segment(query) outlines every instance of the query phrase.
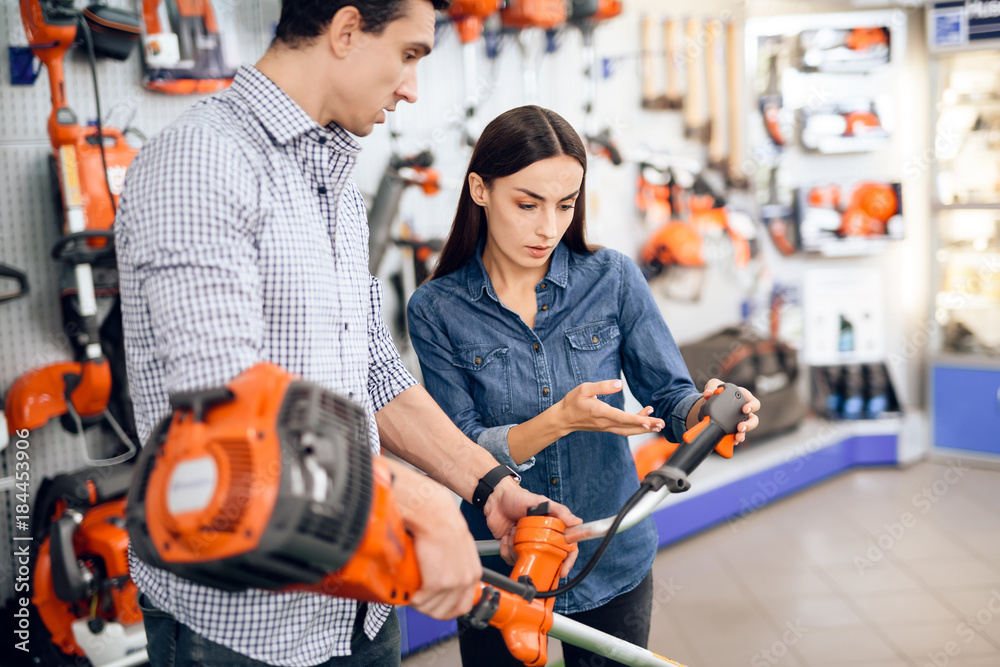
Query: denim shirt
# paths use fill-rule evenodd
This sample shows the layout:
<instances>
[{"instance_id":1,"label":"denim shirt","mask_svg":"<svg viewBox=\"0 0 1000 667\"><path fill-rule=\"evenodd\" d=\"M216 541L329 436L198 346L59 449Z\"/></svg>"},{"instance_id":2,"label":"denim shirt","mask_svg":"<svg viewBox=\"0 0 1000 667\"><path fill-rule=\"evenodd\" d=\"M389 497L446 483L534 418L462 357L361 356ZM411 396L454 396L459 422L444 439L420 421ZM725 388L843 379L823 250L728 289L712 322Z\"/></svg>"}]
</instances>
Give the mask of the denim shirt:
<instances>
[{"instance_id":1,"label":"denim shirt","mask_svg":"<svg viewBox=\"0 0 1000 667\"><path fill-rule=\"evenodd\" d=\"M476 257L456 272L422 285L408 304L409 332L423 372L426 388L457 426L469 437L522 475L521 486L562 503L586 522L616 514L639 484L627 437L605 432L573 432L555 442L518 467L511 458L506 438L509 429L540 414L581 383L615 379L624 374L633 395L667 423L662 435L677 442L685 429L686 415L700 395L637 265L623 254L606 248L589 255L572 252L562 243L556 245L547 274L535 287L538 308L533 329L500 301L482 264L482 241ZM598 566L583 583L554 602L557 613L575 613L595 608L638 585L650 569L658 543L655 523L651 517L615 537ZM476 539L492 538L481 511L464 502L461 508ZM580 555L570 576L574 576L595 552L599 539L580 543ZM484 566L504 572L511 571L498 556L484 559ZM600 397L621 410L625 400L621 392Z\"/></svg>"}]
</instances>

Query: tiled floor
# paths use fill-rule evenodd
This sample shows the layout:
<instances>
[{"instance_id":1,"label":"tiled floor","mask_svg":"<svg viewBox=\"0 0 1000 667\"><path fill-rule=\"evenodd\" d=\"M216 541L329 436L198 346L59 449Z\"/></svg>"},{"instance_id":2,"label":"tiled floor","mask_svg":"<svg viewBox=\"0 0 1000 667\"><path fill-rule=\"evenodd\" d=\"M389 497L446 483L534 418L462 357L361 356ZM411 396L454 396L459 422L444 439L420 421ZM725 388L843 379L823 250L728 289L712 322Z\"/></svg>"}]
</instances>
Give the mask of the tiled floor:
<instances>
[{"instance_id":1,"label":"tiled floor","mask_svg":"<svg viewBox=\"0 0 1000 667\"><path fill-rule=\"evenodd\" d=\"M661 551L653 568L656 579L650 649L692 667L1000 667L1000 472L924 461L907 469L869 469L850 472ZM461 665L454 638L404 659L404 667L449 667ZM549 665L559 663L560 651L553 645Z\"/></svg>"}]
</instances>

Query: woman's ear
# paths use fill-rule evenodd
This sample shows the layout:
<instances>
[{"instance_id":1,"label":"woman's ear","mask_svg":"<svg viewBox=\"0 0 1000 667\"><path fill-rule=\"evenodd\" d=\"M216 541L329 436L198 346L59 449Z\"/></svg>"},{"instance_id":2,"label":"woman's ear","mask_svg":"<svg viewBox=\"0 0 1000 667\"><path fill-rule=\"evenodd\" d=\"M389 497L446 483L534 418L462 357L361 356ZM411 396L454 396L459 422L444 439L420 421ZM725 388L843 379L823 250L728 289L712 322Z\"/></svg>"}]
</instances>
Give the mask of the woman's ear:
<instances>
[{"instance_id":1,"label":"woman's ear","mask_svg":"<svg viewBox=\"0 0 1000 667\"><path fill-rule=\"evenodd\" d=\"M477 205L485 207L487 204L488 189L484 181L476 172L469 173L469 185L471 198Z\"/></svg>"}]
</instances>

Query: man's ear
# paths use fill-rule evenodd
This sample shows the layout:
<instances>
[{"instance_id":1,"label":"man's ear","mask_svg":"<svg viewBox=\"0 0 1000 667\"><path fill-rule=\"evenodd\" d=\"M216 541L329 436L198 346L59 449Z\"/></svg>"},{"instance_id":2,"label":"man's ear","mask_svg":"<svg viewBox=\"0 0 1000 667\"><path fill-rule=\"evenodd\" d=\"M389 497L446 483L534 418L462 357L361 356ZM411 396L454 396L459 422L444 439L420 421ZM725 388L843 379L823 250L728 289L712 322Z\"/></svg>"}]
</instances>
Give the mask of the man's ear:
<instances>
[{"instance_id":1,"label":"man's ear","mask_svg":"<svg viewBox=\"0 0 1000 667\"><path fill-rule=\"evenodd\" d=\"M363 32L363 21L360 13L355 6L347 5L336 12L327 29L325 35L334 54L338 57L343 58L348 56L352 49L356 48Z\"/></svg>"},{"instance_id":2,"label":"man's ear","mask_svg":"<svg viewBox=\"0 0 1000 667\"><path fill-rule=\"evenodd\" d=\"M473 202L480 206L487 206L486 197L488 189L482 178L476 172L471 172L469 175L469 182L470 192Z\"/></svg>"}]
</instances>

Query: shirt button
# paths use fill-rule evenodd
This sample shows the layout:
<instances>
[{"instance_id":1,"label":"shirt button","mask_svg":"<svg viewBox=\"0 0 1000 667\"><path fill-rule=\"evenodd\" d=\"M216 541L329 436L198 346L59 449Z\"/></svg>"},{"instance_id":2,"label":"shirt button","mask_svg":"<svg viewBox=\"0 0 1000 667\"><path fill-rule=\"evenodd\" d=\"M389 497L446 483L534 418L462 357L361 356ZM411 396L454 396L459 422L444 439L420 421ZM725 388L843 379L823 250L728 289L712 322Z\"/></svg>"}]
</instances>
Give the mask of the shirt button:
<instances>
[{"instance_id":1,"label":"shirt button","mask_svg":"<svg viewBox=\"0 0 1000 667\"><path fill-rule=\"evenodd\" d=\"M558 478L554 476L550 479L550 483L553 485L557 485L558 483Z\"/></svg>"},{"instance_id":2,"label":"shirt button","mask_svg":"<svg viewBox=\"0 0 1000 667\"><path fill-rule=\"evenodd\" d=\"M477 357L474 359L474 363L478 365L482 363L482 361L481 357Z\"/></svg>"},{"instance_id":3,"label":"shirt button","mask_svg":"<svg viewBox=\"0 0 1000 667\"><path fill-rule=\"evenodd\" d=\"M546 289L547 287L547 283L542 282L539 286L542 289Z\"/></svg>"},{"instance_id":4,"label":"shirt button","mask_svg":"<svg viewBox=\"0 0 1000 667\"><path fill-rule=\"evenodd\" d=\"M320 186L317 190L318 194L322 195L326 195L327 190L324 186Z\"/></svg>"},{"instance_id":5,"label":"shirt button","mask_svg":"<svg viewBox=\"0 0 1000 667\"><path fill-rule=\"evenodd\" d=\"M594 343L598 343L599 341L599 339L597 335L594 335L592 339L593 344Z\"/></svg>"},{"instance_id":6,"label":"shirt button","mask_svg":"<svg viewBox=\"0 0 1000 667\"><path fill-rule=\"evenodd\" d=\"M533 346L534 351L539 351L540 347L541 346L537 343L536 342Z\"/></svg>"},{"instance_id":7,"label":"shirt button","mask_svg":"<svg viewBox=\"0 0 1000 667\"><path fill-rule=\"evenodd\" d=\"M327 141L326 137L322 137L322 135L318 140L318 142L322 145L326 143Z\"/></svg>"},{"instance_id":8,"label":"shirt button","mask_svg":"<svg viewBox=\"0 0 1000 667\"><path fill-rule=\"evenodd\" d=\"M548 307L547 305L543 305L542 307L541 305L541 310L543 311L547 311Z\"/></svg>"},{"instance_id":9,"label":"shirt button","mask_svg":"<svg viewBox=\"0 0 1000 667\"><path fill-rule=\"evenodd\" d=\"M543 395L547 396L549 393L549 389L546 387L542 389L542 391Z\"/></svg>"},{"instance_id":10,"label":"shirt button","mask_svg":"<svg viewBox=\"0 0 1000 667\"><path fill-rule=\"evenodd\" d=\"M349 392L348 397L349 399L353 399L354 395L354 393L353 392Z\"/></svg>"}]
</instances>

